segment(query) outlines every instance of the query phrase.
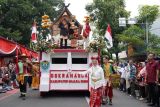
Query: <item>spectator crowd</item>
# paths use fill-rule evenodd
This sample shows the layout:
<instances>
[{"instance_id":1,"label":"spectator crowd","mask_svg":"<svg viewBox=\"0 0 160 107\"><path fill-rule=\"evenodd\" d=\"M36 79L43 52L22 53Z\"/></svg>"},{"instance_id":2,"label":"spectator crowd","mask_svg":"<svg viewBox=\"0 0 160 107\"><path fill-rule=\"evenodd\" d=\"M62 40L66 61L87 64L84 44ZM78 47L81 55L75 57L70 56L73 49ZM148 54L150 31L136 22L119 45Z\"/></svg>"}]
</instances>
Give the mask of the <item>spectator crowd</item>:
<instances>
[{"instance_id":1,"label":"spectator crowd","mask_svg":"<svg viewBox=\"0 0 160 107\"><path fill-rule=\"evenodd\" d=\"M13 88L18 88L18 83L16 79L16 64L11 61L9 61L9 63L5 66L0 67L0 93L4 93L8 91L15 89Z\"/></svg>"},{"instance_id":2,"label":"spectator crowd","mask_svg":"<svg viewBox=\"0 0 160 107\"><path fill-rule=\"evenodd\" d=\"M5 92L10 91L14 89L19 88L18 74L17 71L16 63L15 63L11 61L8 61L10 62L6 65L0 67L0 93L7 93ZM32 88L33 89L38 89L39 85L39 82L36 81L39 81L39 76L36 75L40 74L37 72L39 71L36 66L37 66L35 62L31 62L31 64L28 64L27 69L28 73L27 80L28 87Z\"/></svg>"},{"instance_id":3,"label":"spectator crowd","mask_svg":"<svg viewBox=\"0 0 160 107\"><path fill-rule=\"evenodd\" d=\"M107 70L107 66L109 71L107 75L107 73L104 74L110 77L111 74L119 74L120 76L119 86L119 90L129 95L130 96L134 97L139 100L144 101L150 106L153 106L160 107L159 102L160 104L160 72L159 74L160 68L160 60L156 59L154 55L155 54L150 53L148 56L147 60L144 62L140 62L136 63L132 60L115 63L112 61L108 61L107 57L103 59L105 63L104 66L105 70ZM19 88L19 84L17 80L18 73L17 75L16 70L16 63L14 63L11 61L9 61L9 62L6 66L0 67L0 93L4 93L8 91L12 90L15 88ZM33 62L33 64L28 62L27 71L30 71L27 80L28 86L33 88L34 89L38 89L38 85L36 85L40 82L37 82L39 78L40 77L35 75L37 75L39 70L38 70L36 62ZM112 94L109 103L112 104ZM108 86L107 90L113 87ZM110 80L108 80L108 85L110 82ZM108 67L108 63L110 63L109 65ZM109 93L113 94L112 92ZM112 73L110 72L111 70L112 72Z\"/></svg>"},{"instance_id":4,"label":"spectator crowd","mask_svg":"<svg viewBox=\"0 0 160 107\"><path fill-rule=\"evenodd\" d=\"M139 100L144 101L148 104L148 106L160 107L159 103L160 97L160 73L159 75L160 67L160 61L155 59L154 54L149 54L147 59L145 62L141 62L135 63L131 60L130 60L127 62L120 63L117 69L117 71L121 76L119 88L119 90L128 94L129 95L134 97Z\"/></svg>"}]
</instances>

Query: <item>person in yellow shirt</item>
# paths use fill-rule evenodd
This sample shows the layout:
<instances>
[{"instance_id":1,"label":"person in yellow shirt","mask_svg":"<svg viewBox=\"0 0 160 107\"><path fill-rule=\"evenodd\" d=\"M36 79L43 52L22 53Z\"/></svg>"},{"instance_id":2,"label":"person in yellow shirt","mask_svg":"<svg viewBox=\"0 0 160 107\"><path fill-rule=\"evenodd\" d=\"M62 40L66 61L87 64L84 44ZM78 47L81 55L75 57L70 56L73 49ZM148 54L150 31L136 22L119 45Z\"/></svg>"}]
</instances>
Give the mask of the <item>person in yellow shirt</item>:
<instances>
[{"instance_id":1,"label":"person in yellow shirt","mask_svg":"<svg viewBox=\"0 0 160 107\"><path fill-rule=\"evenodd\" d=\"M111 75L113 74L114 70L114 69L111 63L113 63L113 62L111 59L110 61L108 57L104 57L103 59L104 65L103 63L104 74L106 82L106 85L104 98L103 103L107 102L105 101L107 100L110 106L111 105L112 105L113 90L112 86Z\"/></svg>"},{"instance_id":2,"label":"person in yellow shirt","mask_svg":"<svg viewBox=\"0 0 160 107\"><path fill-rule=\"evenodd\" d=\"M39 88L39 80L40 82L39 77L39 62L37 61L35 61L31 64L33 64L32 67L33 74L32 79L32 89L36 89L35 90Z\"/></svg>"}]
</instances>

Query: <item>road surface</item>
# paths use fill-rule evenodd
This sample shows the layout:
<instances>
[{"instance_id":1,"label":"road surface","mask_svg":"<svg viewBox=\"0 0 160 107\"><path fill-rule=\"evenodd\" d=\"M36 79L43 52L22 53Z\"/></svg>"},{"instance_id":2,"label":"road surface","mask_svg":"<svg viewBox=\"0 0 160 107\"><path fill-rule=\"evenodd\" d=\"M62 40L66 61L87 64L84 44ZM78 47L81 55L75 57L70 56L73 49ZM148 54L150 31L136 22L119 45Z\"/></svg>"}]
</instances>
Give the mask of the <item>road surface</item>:
<instances>
[{"instance_id":1,"label":"road surface","mask_svg":"<svg viewBox=\"0 0 160 107\"><path fill-rule=\"evenodd\" d=\"M39 96L39 92L34 90L29 90L28 93L26 100L23 100L17 97L19 96L18 90L14 90L12 91L4 94L0 94L0 107L88 107L88 94L83 92L59 92L49 93L49 95L48 96L43 98ZM112 107L147 107L147 106L144 102L136 100L135 98L131 97L124 93L117 90L114 90L114 94L113 103ZM109 107L109 105L108 104L107 107ZM102 106L102 107L106 107L106 106Z\"/></svg>"}]
</instances>

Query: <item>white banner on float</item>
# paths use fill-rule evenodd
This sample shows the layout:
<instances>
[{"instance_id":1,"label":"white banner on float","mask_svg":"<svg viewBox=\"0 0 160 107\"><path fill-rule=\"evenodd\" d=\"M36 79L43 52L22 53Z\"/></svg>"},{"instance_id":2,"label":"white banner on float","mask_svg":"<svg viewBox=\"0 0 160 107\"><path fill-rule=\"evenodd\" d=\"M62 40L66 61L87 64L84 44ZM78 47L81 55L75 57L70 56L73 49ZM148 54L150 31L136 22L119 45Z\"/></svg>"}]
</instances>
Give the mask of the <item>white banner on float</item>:
<instances>
[{"instance_id":1,"label":"white banner on float","mask_svg":"<svg viewBox=\"0 0 160 107\"><path fill-rule=\"evenodd\" d=\"M76 71L77 72L72 71L71 72L63 71L51 71L50 78L50 90L88 90L89 84L88 76L87 74L85 75L75 73L78 72Z\"/></svg>"}]
</instances>

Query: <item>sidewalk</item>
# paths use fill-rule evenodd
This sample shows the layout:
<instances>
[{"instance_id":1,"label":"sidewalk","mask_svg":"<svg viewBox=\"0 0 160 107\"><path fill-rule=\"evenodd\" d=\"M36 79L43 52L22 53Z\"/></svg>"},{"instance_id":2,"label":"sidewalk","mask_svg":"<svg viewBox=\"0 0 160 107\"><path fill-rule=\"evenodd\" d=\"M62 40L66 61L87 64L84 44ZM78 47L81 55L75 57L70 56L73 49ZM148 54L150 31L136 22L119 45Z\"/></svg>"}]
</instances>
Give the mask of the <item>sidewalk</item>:
<instances>
[{"instance_id":1,"label":"sidewalk","mask_svg":"<svg viewBox=\"0 0 160 107\"><path fill-rule=\"evenodd\" d=\"M8 91L5 93L0 93L0 101L6 98L11 96L19 91L19 89L14 89L10 91Z\"/></svg>"}]
</instances>

